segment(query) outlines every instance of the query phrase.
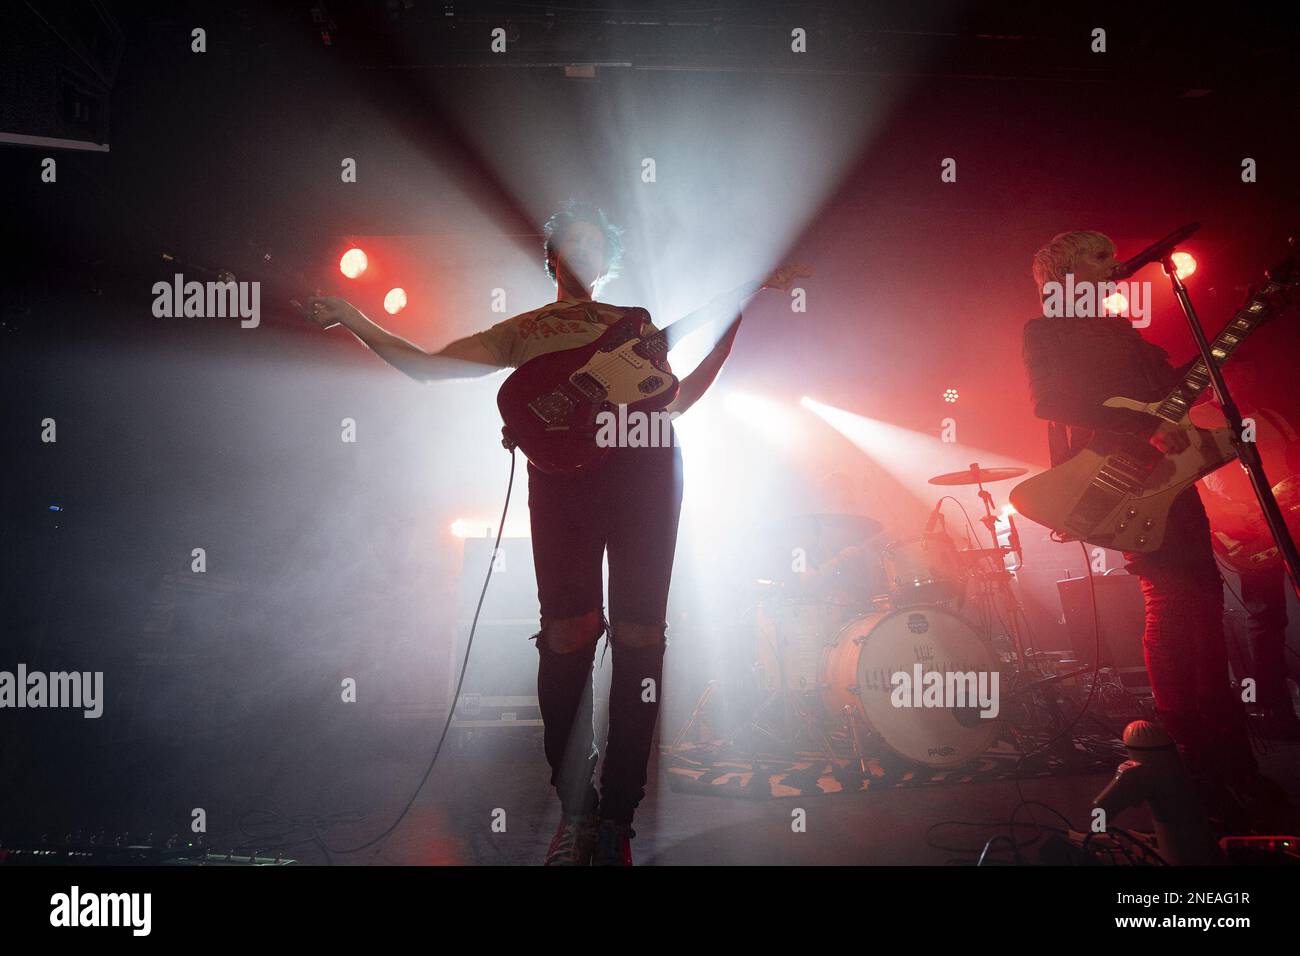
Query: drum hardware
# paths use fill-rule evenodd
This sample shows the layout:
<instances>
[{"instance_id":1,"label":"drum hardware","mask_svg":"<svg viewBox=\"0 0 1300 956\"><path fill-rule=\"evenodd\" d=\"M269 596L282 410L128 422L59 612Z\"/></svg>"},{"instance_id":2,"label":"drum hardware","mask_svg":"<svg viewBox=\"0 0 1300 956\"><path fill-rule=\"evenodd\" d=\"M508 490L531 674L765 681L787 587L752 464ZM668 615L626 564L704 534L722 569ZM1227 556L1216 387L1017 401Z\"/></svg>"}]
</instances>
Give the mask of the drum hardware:
<instances>
[{"instance_id":1,"label":"drum hardware","mask_svg":"<svg viewBox=\"0 0 1300 956\"><path fill-rule=\"evenodd\" d=\"M818 665L825 645L840 625L840 605L829 602L799 601L777 592L777 598L760 601L755 610L758 635L757 658L751 667L763 696L745 725L726 742L732 746L745 733L768 741L790 754L797 753L801 742L818 747L830 757L834 754L817 711L816 702L819 694Z\"/></svg>"},{"instance_id":2,"label":"drum hardware","mask_svg":"<svg viewBox=\"0 0 1300 956\"><path fill-rule=\"evenodd\" d=\"M972 569L982 560L993 560L1000 563L1007 553L1007 549L1000 547L995 548L971 548L959 550L957 554L962 563Z\"/></svg>"},{"instance_id":3,"label":"drum hardware","mask_svg":"<svg viewBox=\"0 0 1300 956\"><path fill-rule=\"evenodd\" d=\"M857 762L859 772L865 777L868 773L867 760L858 735L859 723L851 705L846 704L843 708L843 717L848 733L854 756Z\"/></svg>"},{"instance_id":4,"label":"drum hardware","mask_svg":"<svg viewBox=\"0 0 1300 956\"><path fill-rule=\"evenodd\" d=\"M783 754L814 753L836 761L851 756L865 776L869 741L914 764L940 769L957 767L979 758L1009 722L1000 707L1037 698L1042 706L1025 708L1029 718L1063 726L1050 687L1085 672L1049 665L1045 676L1042 656L1028 651L1020 621L1023 612L1011 585L1014 575L1004 567L1007 554L1021 555L1013 518L1009 545L997 544L998 513L984 484L1025 475L1023 468L985 468L976 463L967 470L935 476L929 482L940 485L976 485L986 513L982 520L993 539L993 547L972 546L960 551L940 525L942 497L920 537L893 542L880 556L890 592L865 599L845 589L813 599L807 592L768 580L755 612L757 652L753 669L761 697L744 727L725 742L752 755L757 771L761 748L774 747ZM893 706L892 674L911 671L919 663L927 670L984 676L990 694L994 673L1012 683L1031 677L1022 687L999 681L999 704L998 718L981 717L978 702L963 701L964 707ZM801 532L818 534L828 527L863 535L879 531L879 523L854 515L805 515L793 520ZM997 651L994 621L1005 628L1006 654ZM981 610L988 626L977 625L966 614ZM698 712L687 727L698 724Z\"/></svg>"},{"instance_id":5,"label":"drum hardware","mask_svg":"<svg viewBox=\"0 0 1300 956\"><path fill-rule=\"evenodd\" d=\"M1019 686L1006 698L1006 702L1013 705L1031 698L1036 698L1051 717L1046 727L1039 726L1035 729L1045 730L1056 743L1054 748L1067 758L1075 756L1071 739L1066 737L1056 738L1072 723L1060 710L1059 699L1076 699L1074 703L1082 705L1093 693L1093 683L1086 680L1095 676L1097 698L1113 707L1117 695L1130 705L1122 709L1124 714L1141 713L1140 701L1117 681L1117 669L1103 666L1100 670L1089 663L1036 679ZM1085 717L1097 725L1108 735L1113 736L1116 728L1107 725L1097 714L1089 712L1073 718L1075 722ZM1086 679L1070 693L1049 693L1054 688L1081 676ZM1031 717L1022 723L1027 727L1036 727ZM1079 664L1079 661L1065 661L1063 665Z\"/></svg>"},{"instance_id":6,"label":"drum hardware","mask_svg":"<svg viewBox=\"0 0 1300 956\"><path fill-rule=\"evenodd\" d=\"M779 752L793 756L801 751L800 741L813 745L811 752L823 754L829 759L834 759L834 749L813 706L804 706L815 702L815 697L800 698L806 696L787 690L773 689L768 691L748 722L724 742L724 746L749 754L755 761L754 768L757 772L757 756L762 752L756 744L746 745L742 741L746 738L760 737L779 747ZM769 728L767 721L770 714L777 725Z\"/></svg>"},{"instance_id":7,"label":"drum hardware","mask_svg":"<svg viewBox=\"0 0 1300 956\"><path fill-rule=\"evenodd\" d=\"M686 723L674 739L666 751L670 754L676 752L683 744L697 726L703 727L705 710L720 682L716 678L708 681L704 690L698 699Z\"/></svg>"},{"instance_id":8,"label":"drum hardware","mask_svg":"<svg viewBox=\"0 0 1300 956\"><path fill-rule=\"evenodd\" d=\"M983 468L977 463L972 463L966 471L942 474L929 479L930 484L949 486L975 484L986 513L979 520L987 529L993 546L989 548L976 547L958 554L969 554L970 576L977 582L991 584L988 601L1002 600L1008 634L1018 668L1025 671L1029 668L1019 622L1025 613L1010 586L1011 576L1005 567L1005 556L1015 554L1018 565L1023 564L1023 554L1013 511L1008 510L1005 516L1008 524L1008 546L999 545L996 525L999 517L991 495L984 484L1027 475L1027 469L1016 467ZM985 558L996 559L993 569L982 570L973 566ZM996 608L992 608L995 617L1001 618Z\"/></svg>"}]
</instances>

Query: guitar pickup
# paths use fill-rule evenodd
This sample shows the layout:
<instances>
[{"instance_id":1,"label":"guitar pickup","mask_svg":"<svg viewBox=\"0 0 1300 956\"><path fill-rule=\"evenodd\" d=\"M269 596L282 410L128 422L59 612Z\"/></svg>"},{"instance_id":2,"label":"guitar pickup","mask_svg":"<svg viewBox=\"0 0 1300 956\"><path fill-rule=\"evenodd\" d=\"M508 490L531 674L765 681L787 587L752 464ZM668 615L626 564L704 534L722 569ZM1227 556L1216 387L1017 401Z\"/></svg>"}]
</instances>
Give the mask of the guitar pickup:
<instances>
[{"instance_id":1,"label":"guitar pickup","mask_svg":"<svg viewBox=\"0 0 1300 956\"><path fill-rule=\"evenodd\" d=\"M1114 510L1125 497L1124 491L1099 483L1092 483L1088 488L1072 510L1067 521L1067 529L1081 535L1086 534Z\"/></svg>"},{"instance_id":2,"label":"guitar pickup","mask_svg":"<svg viewBox=\"0 0 1300 956\"><path fill-rule=\"evenodd\" d=\"M570 379L571 384L590 400L597 403L604 401L608 393L604 385L588 372L573 375Z\"/></svg>"},{"instance_id":3,"label":"guitar pickup","mask_svg":"<svg viewBox=\"0 0 1300 956\"><path fill-rule=\"evenodd\" d=\"M634 369L639 370L644 367L644 361L640 360L634 353L635 350L626 350L619 355L623 361Z\"/></svg>"},{"instance_id":4,"label":"guitar pickup","mask_svg":"<svg viewBox=\"0 0 1300 956\"><path fill-rule=\"evenodd\" d=\"M1152 470L1149 464L1121 454L1115 454L1109 458L1099 473L1112 483L1120 485L1128 494L1139 494L1143 482Z\"/></svg>"}]
</instances>

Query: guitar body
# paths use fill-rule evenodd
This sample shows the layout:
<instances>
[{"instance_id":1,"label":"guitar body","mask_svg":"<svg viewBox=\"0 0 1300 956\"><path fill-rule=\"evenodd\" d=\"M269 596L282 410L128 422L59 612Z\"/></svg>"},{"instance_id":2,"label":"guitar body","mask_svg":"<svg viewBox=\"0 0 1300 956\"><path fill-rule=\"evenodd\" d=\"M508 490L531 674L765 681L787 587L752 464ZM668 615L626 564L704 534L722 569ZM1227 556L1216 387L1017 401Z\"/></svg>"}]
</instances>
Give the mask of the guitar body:
<instances>
[{"instance_id":1,"label":"guitar body","mask_svg":"<svg viewBox=\"0 0 1300 956\"><path fill-rule=\"evenodd\" d=\"M1200 429L1183 420L1190 445L1181 452L1165 456L1142 438L1102 433L1068 461L1017 485L1008 495L1017 512L1068 537L1110 549L1142 553L1158 550L1164 539L1169 508L1180 493L1199 478L1237 457L1230 429ZM1149 410L1153 407L1118 397L1104 403L1109 406Z\"/></svg>"},{"instance_id":2,"label":"guitar body","mask_svg":"<svg viewBox=\"0 0 1300 956\"><path fill-rule=\"evenodd\" d=\"M648 340L641 335L642 324L650 318L644 309L634 308L590 345L537 356L516 369L499 388L497 401L507 439L517 444L531 463L544 472L555 474L578 472L599 460L610 450L597 444L598 416L602 411L618 414L620 404L627 407L627 413L664 410L677 396L680 384L668 369L662 336Z\"/></svg>"}]
</instances>

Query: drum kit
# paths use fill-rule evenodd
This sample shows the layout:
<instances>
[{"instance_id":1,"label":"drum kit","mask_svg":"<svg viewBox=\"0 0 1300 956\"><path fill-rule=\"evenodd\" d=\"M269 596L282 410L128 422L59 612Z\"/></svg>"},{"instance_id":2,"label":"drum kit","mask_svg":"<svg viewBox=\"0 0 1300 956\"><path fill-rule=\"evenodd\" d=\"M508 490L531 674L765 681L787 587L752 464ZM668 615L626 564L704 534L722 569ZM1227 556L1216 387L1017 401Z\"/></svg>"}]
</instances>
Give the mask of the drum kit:
<instances>
[{"instance_id":1,"label":"drum kit","mask_svg":"<svg viewBox=\"0 0 1300 956\"><path fill-rule=\"evenodd\" d=\"M1000 720L983 717L972 705L916 707L898 706L894 674L922 671L1006 676L1038 671L1027 660L1019 607L1005 559L1021 552L1013 515L1007 513L1007 545L999 544L999 514L985 485L1026 474L1023 468L983 468L974 463L967 470L934 476L928 482L940 486L978 485L991 547L985 547L967 518L971 538L961 550L944 529L941 497L920 535L891 543L880 551L875 574L862 573L863 563L871 563L866 541L880 532L881 524L859 515L811 515L772 529L774 539L809 541L833 540L833 558L795 574L793 583L760 581L762 595L756 611L754 671L762 698L745 730L762 738L742 748L854 756L864 769L872 747L882 747L907 762L938 769L959 767L981 756L998 736ZM991 685L1009 687L1008 679Z\"/></svg>"}]
</instances>

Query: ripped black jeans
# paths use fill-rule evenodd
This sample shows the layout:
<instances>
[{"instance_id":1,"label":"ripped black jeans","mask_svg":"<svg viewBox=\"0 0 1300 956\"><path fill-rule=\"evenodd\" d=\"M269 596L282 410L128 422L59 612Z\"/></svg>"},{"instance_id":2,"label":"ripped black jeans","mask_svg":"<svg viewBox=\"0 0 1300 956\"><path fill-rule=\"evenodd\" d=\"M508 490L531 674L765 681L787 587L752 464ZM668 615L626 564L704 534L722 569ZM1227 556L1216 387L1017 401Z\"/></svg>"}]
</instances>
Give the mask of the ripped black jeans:
<instances>
[{"instance_id":1,"label":"ripped black jeans","mask_svg":"<svg viewBox=\"0 0 1300 956\"><path fill-rule=\"evenodd\" d=\"M529 500L532 540L540 604L538 695L543 719L546 757L565 814L599 812L606 818L629 824L642 797L661 696L667 604L682 497L681 450L671 447L613 448L603 460L576 475L548 475L529 465ZM609 620L613 622L609 728L599 798L591 780L598 757L593 731L592 668L596 644L603 626L603 565L607 551L609 570ZM547 622L583 617L593 616L592 634L578 649L553 650L547 642ZM656 629L657 641L644 646L619 643L620 624Z\"/></svg>"}]
</instances>

